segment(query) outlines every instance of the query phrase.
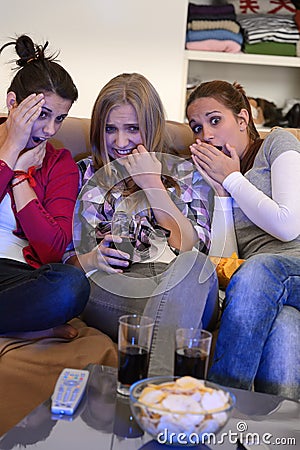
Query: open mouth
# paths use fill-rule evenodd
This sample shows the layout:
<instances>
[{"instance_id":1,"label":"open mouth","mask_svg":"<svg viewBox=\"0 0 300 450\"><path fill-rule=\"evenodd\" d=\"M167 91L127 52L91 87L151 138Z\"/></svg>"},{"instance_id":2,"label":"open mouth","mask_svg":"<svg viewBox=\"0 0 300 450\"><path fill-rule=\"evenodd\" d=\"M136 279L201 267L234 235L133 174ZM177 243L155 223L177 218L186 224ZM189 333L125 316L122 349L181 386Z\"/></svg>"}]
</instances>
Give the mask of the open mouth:
<instances>
[{"instance_id":1,"label":"open mouth","mask_svg":"<svg viewBox=\"0 0 300 450\"><path fill-rule=\"evenodd\" d=\"M216 148L221 151L222 151L222 148L224 147L215 145L215 149Z\"/></svg>"},{"instance_id":2,"label":"open mouth","mask_svg":"<svg viewBox=\"0 0 300 450\"><path fill-rule=\"evenodd\" d=\"M33 143L34 141L37 145L38 144L45 141L46 140L45 138L41 138L36 136L32 136Z\"/></svg>"}]
</instances>

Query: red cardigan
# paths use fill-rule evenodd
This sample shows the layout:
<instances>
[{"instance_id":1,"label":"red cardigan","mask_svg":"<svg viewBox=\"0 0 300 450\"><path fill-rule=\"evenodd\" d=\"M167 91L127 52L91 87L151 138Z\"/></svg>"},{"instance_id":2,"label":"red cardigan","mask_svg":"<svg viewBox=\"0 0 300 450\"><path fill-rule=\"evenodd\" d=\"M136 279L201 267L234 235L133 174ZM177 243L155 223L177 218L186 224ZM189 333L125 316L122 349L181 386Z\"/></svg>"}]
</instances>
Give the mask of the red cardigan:
<instances>
[{"instance_id":1,"label":"red cardigan","mask_svg":"<svg viewBox=\"0 0 300 450\"><path fill-rule=\"evenodd\" d=\"M24 258L29 265L36 268L44 264L52 262L60 262L67 246L72 240L72 222L74 207L78 192L79 174L77 166L68 150L64 149L57 150L48 142L46 148L46 152L41 169L37 170L34 176L37 185L33 188L37 196L18 212L17 212L10 184L14 173L4 161L0 160L0 203L6 193L10 194L17 225L14 234L21 238L26 238L30 244L23 249Z\"/></svg>"}]
</instances>

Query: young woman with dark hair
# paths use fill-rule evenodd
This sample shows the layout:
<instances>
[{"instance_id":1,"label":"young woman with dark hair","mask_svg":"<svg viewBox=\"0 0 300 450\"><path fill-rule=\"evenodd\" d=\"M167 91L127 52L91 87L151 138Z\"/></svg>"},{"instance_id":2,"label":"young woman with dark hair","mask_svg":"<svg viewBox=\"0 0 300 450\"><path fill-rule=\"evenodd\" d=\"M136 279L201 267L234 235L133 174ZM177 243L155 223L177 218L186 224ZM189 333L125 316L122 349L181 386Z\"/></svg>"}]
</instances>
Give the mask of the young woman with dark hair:
<instances>
[{"instance_id":1,"label":"young woman with dark hair","mask_svg":"<svg viewBox=\"0 0 300 450\"><path fill-rule=\"evenodd\" d=\"M251 109L246 93L240 84L217 80L200 84L192 93L188 100L186 111L190 126L197 140L191 147L192 157L198 170L215 187L215 206L233 214L239 257L247 259L233 275L226 291L226 296L213 363L209 375L210 379L221 384L250 390L254 386L257 390L298 399L300 395L300 355L299 351L300 315L300 204L298 198L300 187L300 142L288 131L280 129L273 130L264 140L260 139L252 118ZM224 222L230 224L230 216Z\"/></svg>"},{"instance_id":2,"label":"young woman with dark hair","mask_svg":"<svg viewBox=\"0 0 300 450\"><path fill-rule=\"evenodd\" d=\"M0 335L38 338L45 336L55 336L72 339L78 332L66 322L79 314L87 303L89 292L89 285L81 271L73 267L62 264L61 259L72 237L72 217L78 189L78 169L69 151L65 149L56 150L48 141L59 129L71 106L78 96L77 90L70 76L62 66L55 62L53 56L46 57L45 50L47 44L43 46L36 45L29 36L23 35L12 42L7 43L0 50L0 54L7 46L14 45L18 58L17 63L19 67L7 91L8 118L1 118L0 129Z\"/></svg>"}]
</instances>

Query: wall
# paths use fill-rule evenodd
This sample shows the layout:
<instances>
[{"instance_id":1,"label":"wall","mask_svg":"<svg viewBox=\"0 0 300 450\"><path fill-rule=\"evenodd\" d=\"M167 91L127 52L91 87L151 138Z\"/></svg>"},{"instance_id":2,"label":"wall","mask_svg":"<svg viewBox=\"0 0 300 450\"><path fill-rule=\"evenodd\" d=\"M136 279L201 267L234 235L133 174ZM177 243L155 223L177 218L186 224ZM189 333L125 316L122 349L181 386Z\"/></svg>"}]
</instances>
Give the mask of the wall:
<instances>
[{"instance_id":1,"label":"wall","mask_svg":"<svg viewBox=\"0 0 300 450\"><path fill-rule=\"evenodd\" d=\"M47 2L39 0L10 0L1 4L0 27L0 46L7 42L9 38L24 33L28 34L38 43L43 43L48 39L50 51L61 50L59 58L61 63L71 74L79 90L79 99L72 108L70 115L80 117L89 117L95 99L101 87L114 76L123 72L141 72L152 82L161 96L169 119L180 120L183 85L183 58L187 8L188 0L52 0ZM15 65L6 63L16 57L12 47L7 47L0 56L0 111L6 111L5 102L6 89L13 74L11 69Z\"/></svg>"}]
</instances>

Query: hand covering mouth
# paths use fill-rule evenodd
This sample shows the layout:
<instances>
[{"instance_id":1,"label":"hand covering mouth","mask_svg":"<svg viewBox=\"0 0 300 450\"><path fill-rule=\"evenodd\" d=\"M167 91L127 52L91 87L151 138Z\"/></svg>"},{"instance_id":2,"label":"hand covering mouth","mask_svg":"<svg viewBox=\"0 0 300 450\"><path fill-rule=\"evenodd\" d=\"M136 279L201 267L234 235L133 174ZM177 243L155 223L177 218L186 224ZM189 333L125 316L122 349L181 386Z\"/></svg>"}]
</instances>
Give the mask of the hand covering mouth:
<instances>
[{"instance_id":1,"label":"hand covering mouth","mask_svg":"<svg viewBox=\"0 0 300 450\"><path fill-rule=\"evenodd\" d=\"M216 148L221 151L222 151L223 147L221 146L215 145L215 149Z\"/></svg>"}]
</instances>

